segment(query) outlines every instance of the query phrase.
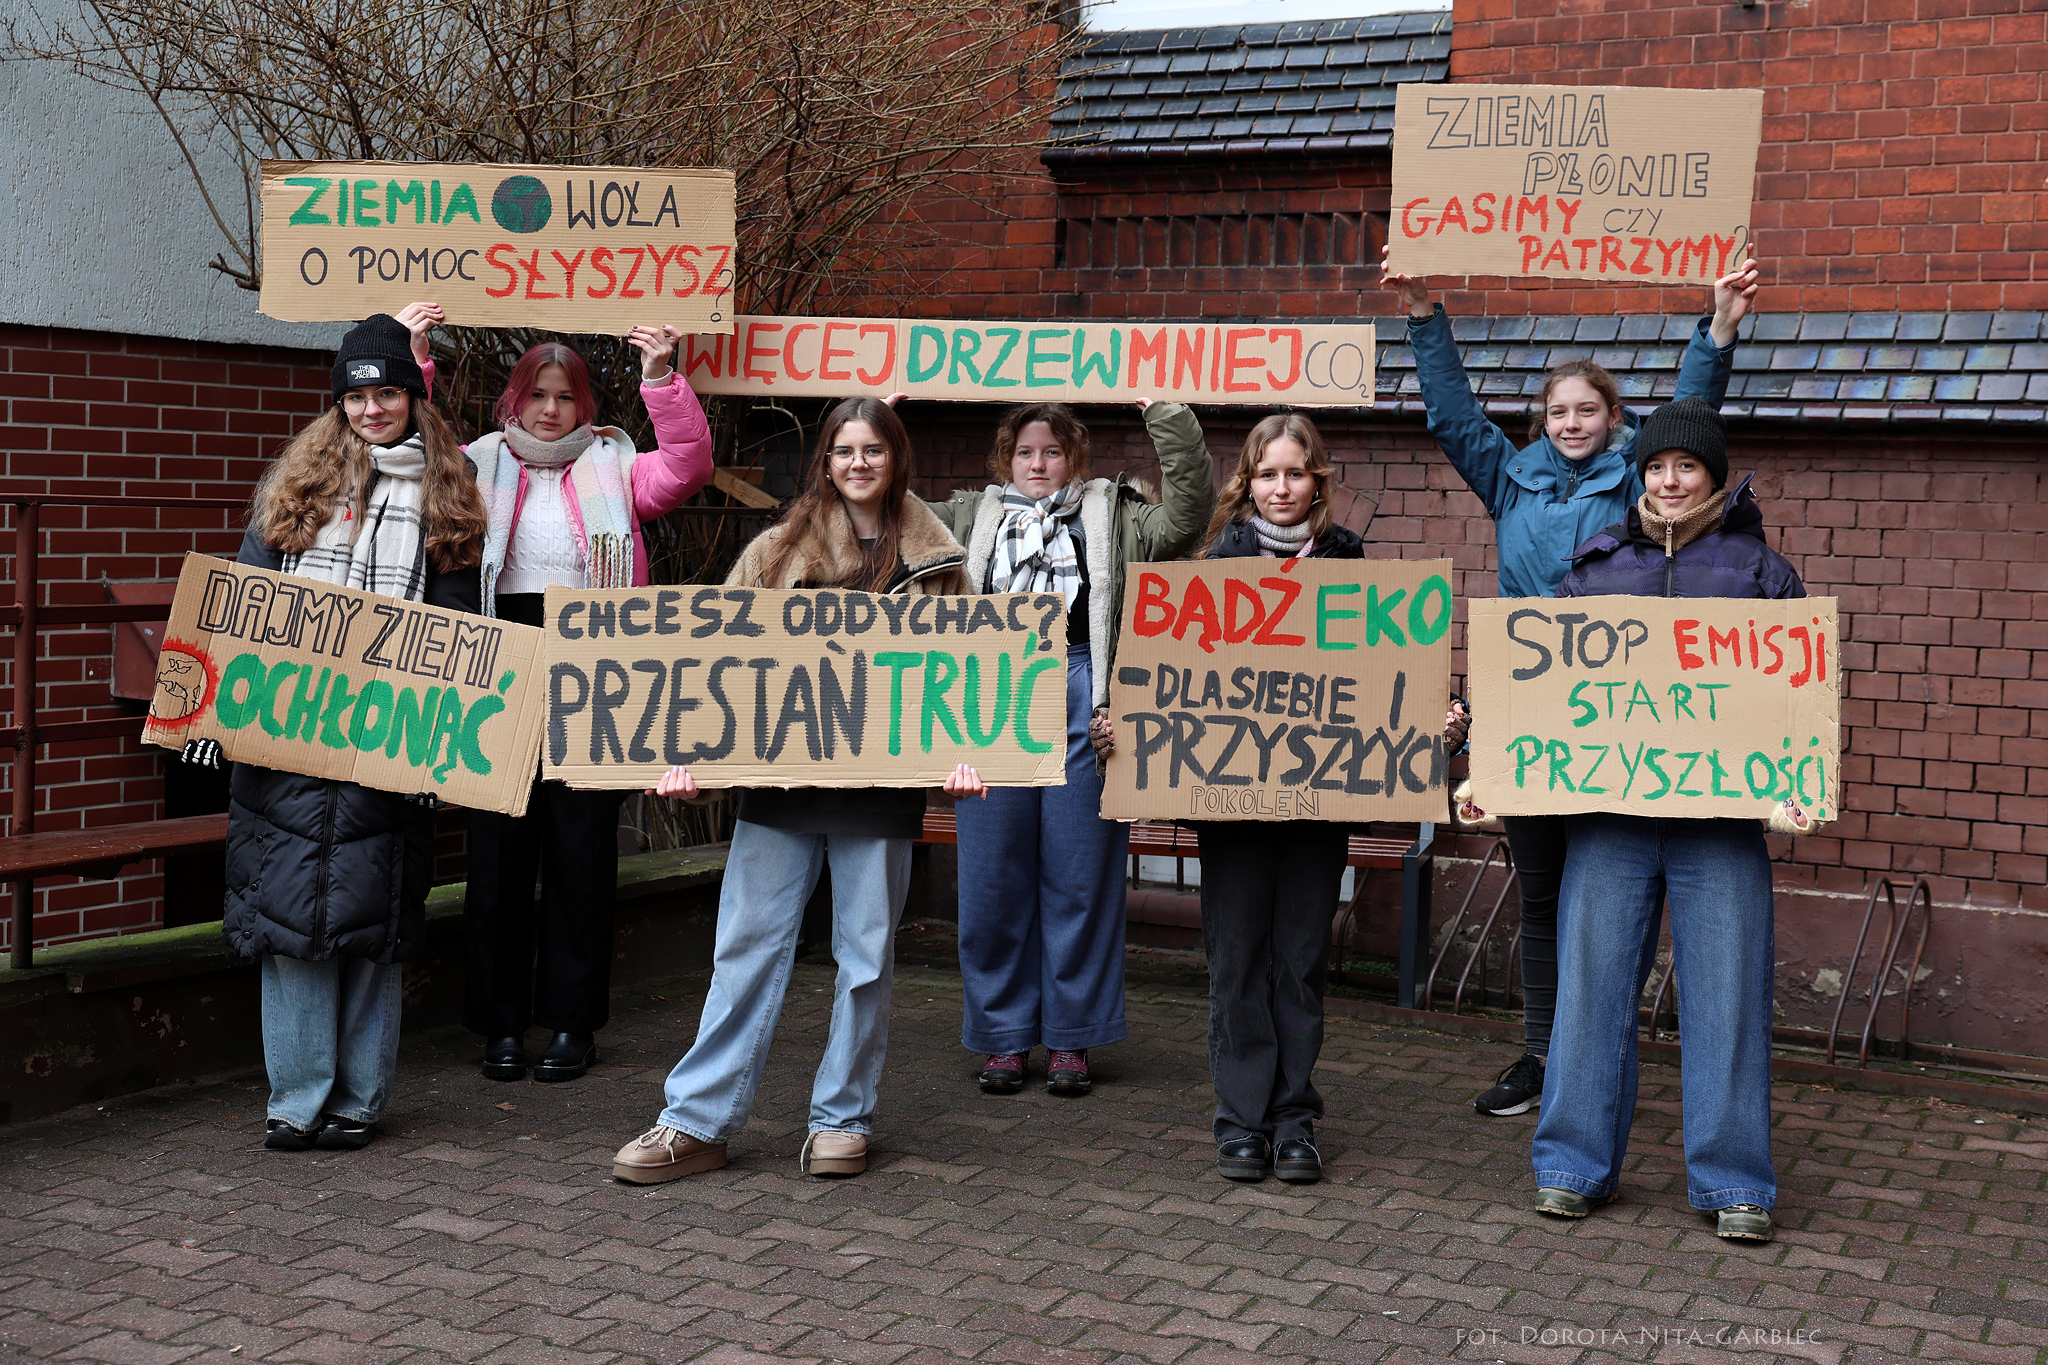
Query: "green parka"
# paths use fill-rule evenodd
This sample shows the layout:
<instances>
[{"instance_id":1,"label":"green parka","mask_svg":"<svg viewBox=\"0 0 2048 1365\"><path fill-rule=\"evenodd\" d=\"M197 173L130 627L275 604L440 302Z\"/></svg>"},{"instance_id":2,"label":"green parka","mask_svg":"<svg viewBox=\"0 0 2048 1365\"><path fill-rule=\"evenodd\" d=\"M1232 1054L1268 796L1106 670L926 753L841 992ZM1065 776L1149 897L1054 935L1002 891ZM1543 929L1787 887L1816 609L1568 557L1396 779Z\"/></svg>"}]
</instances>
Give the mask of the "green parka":
<instances>
[{"instance_id":1,"label":"green parka","mask_svg":"<svg viewBox=\"0 0 2048 1365\"><path fill-rule=\"evenodd\" d=\"M1120 475L1113 479L1091 479L1085 486L1080 518L1088 579L1089 637L1094 658L1093 705L1105 707L1121 617L1126 565L1183 558L1199 545L1216 503L1213 464L1197 419L1185 404L1154 401L1144 411L1147 430L1160 459L1162 482L1161 502L1151 504ZM992 484L980 491L962 490L930 508L967 549L967 574L973 591L989 591L988 576L1002 514L1002 485Z\"/></svg>"}]
</instances>

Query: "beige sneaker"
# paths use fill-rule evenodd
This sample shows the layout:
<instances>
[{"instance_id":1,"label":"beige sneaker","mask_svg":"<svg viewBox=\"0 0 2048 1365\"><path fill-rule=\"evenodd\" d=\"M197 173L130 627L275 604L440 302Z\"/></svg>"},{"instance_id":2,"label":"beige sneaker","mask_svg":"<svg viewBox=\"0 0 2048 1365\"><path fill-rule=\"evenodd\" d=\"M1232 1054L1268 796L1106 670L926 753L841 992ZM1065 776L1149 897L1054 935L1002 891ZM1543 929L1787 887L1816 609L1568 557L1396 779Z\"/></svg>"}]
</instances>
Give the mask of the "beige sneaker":
<instances>
[{"instance_id":1,"label":"beige sneaker","mask_svg":"<svg viewBox=\"0 0 2048 1365\"><path fill-rule=\"evenodd\" d=\"M866 1169L867 1136L857 1132L833 1130L812 1131L807 1137L800 1159L800 1170L814 1176L849 1176L861 1173Z\"/></svg>"},{"instance_id":2,"label":"beige sneaker","mask_svg":"<svg viewBox=\"0 0 2048 1365\"><path fill-rule=\"evenodd\" d=\"M611 1175L621 1182L637 1184L661 1183L727 1165L727 1150L724 1144L710 1144L672 1128L658 1124L621 1148L614 1158Z\"/></svg>"}]
</instances>

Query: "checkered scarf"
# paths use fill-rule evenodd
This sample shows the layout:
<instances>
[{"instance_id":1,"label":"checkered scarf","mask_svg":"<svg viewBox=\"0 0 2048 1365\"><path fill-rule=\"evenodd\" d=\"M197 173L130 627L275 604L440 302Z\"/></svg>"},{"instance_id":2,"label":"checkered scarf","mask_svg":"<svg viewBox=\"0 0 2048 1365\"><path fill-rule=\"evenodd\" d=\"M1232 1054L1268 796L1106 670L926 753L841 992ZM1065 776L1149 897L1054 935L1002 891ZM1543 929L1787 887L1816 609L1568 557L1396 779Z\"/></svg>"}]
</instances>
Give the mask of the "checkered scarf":
<instances>
[{"instance_id":1,"label":"checkered scarf","mask_svg":"<svg viewBox=\"0 0 2048 1365\"><path fill-rule=\"evenodd\" d=\"M1082 485L1070 483L1046 498L1033 500L1006 483L1002 495L1003 512L990 565L987 592L1061 592L1070 606L1082 584L1081 549L1077 516L1083 501Z\"/></svg>"},{"instance_id":2,"label":"checkered scarf","mask_svg":"<svg viewBox=\"0 0 2048 1365\"><path fill-rule=\"evenodd\" d=\"M415 602L423 597L425 572L421 515L425 451L417 433L392 447L370 447L373 465L367 496L355 489L339 500L327 523L316 533L314 542L304 553L284 555L283 572Z\"/></svg>"}]
</instances>

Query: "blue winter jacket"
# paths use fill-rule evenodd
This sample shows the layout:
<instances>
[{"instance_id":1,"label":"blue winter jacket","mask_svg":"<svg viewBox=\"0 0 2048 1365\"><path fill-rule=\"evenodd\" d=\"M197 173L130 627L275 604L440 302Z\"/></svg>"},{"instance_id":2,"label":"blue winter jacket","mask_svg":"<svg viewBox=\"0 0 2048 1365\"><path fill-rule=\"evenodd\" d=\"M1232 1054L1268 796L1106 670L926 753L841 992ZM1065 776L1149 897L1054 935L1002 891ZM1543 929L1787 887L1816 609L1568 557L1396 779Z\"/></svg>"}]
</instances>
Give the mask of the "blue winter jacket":
<instances>
[{"instance_id":1,"label":"blue winter jacket","mask_svg":"<svg viewBox=\"0 0 2048 1365\"><path fill-rule=\"evenodd\" d=\"M1744 476L1728 495L1719 526L1667 557L1663 544L1644 531L1637 508L1631 505L1624 520L1588 539L1573 555L1574 563L1558 587L1557 597L1576 597L1620 595L1689 598L1797 599L1808 595L1795 569L1764 542L1762 514L1749 485L1753 476Z\"/></svg>"},{"instance_id":2,"label":"blue winter jacket","mask_svg":"<svg viewBox=\"0 0 2048 1365\"><path fill-rule=\"evenodd\" d=\"M1644 489L1635 464L1636 418L1624 411L1624 432L1605 449L1577 461L1567 461L1544 436L1518 450L1513 440L1487 417L1475 396L1441 304L1428 320L1410 319L1409 335L1427 411L1428 428L1461 476L1479 497L1496 524L1500 597L1553 596L1576 546L1622 517ZM1735 347L1717 348L1704 318L1686 347L1674 397L1699 397L1719 408L1725 396Z\"/></svg>"}]
</instances>

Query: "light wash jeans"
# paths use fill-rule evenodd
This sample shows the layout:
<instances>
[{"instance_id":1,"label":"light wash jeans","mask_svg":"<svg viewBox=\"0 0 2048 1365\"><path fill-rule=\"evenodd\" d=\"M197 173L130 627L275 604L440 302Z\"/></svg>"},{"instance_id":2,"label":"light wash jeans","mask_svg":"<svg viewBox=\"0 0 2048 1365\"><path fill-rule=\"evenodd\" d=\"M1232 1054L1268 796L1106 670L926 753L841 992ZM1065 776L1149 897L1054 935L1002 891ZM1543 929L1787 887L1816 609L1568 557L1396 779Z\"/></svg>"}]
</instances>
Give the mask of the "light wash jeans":
<instances>
[{"instance_id":1,"label":"light wash jeans","mask_svg":"<svg viewBox=\"0 0 2048 1365\"><path fill-rule=\"evenodd\" d=\"M335 1115L366 1123L376 1121L388 1100L397 1063L402 997L402 967L353 958L306 961L265 953L261 958L261 1014L265 1062L272 1089L267 1114L305 1132L317 1128L323 1115Z\"/></svg>"},{"instance_id":2,"label":"light wash jeans","mask_svg":"<svg viewBox=\"0 0 2048 1365\"><path fill-rule=\"evenodd\" d=\"M1743 1203L1773 1208L1777 1191L1770 1153L1770 1072L1774 945L1772 872L1761 826L1754 820L1666 820L1598 813L1575 819L1562 889L1559 999L1532 1159L1538 1187L1561 1187L1599 1198L1615 1191L1629 1139L1637 1092L1637 1006L1656 951L1663 899L1669 895L1682 1049L1683 1135L1690 1205L1702 1210Z\"/></svg>"},{"instance_id":3,"label":"light wash jeans","mask_svg":"<svg viewBox=\"0 0 2048 1365\"><path fill-rule=\"evenodd\" d=\"M736 824L721 890L712 977L695 1042L666 1081L666 1108L657 1121L706 1142L724 1143L748 1122L785 997L805 906L829 857L833 905L833 951L838 970L828 1041L814 1081L809 1128L869 1133L886 1052L895 928L908 892L911 839L798 833L741 821Z\"/></svg>"}]
</instances>

